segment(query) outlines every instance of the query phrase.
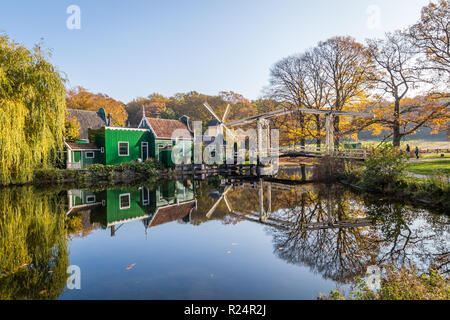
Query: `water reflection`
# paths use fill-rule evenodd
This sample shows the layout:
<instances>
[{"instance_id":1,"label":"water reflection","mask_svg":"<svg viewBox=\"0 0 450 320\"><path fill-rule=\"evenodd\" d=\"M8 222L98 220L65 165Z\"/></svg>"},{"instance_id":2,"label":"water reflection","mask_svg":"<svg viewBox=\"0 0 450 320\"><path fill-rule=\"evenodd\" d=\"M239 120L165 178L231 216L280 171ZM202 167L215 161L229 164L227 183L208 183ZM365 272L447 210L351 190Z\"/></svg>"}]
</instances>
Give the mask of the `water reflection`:
<instances>
[{"instance_id":1,"label":"water reflection","mask_svg":"<svg viewBox=\"0 0 450 320\"><path fill-rule=\"evenodd\" d=\"M91 239L95 232L108 232L108 236L120 241L127 231L124 225L138 223L145 240L154 229L172 223L202 226L213 221L228 225L248 224L255 230L263 228L272 242L272 257L292 265L308 268L310 273L338 284L348 283L356 276L363 275L369 265L385 266L392 263L400 264L413 263L423 270L432 265L439 266L443 272L449 272L449 218L391 201L353 193L339 185L306 184L294 186L268 181L234 181L217 177L204 181L168 181L154 185L135 187L120 187L103 190L87 190L75 189L59 192L41 192L31 187L0 189L0 299L55 299L65 294L66 271L69 261L68 245L82 239ZM208 235L205 240L212 246L223 238L222 234ZM248 266L248 273L253 268L252 261L242 258L242 263ZM175 260L179 249L167 253ZM258 243L251 243L253 249L258 250ZM205 251L204 258L206 262L211 259ZM96 246L96 241L92 240L89 245ZM191 228L186 228L186 233L193 232ZM116 255L125 254L118 249ZM178 239L173 239L175 247ZM200 266L204 261L197 261Z\"/></svg>"},{"instance_id":2,"label":"water reflection","mask_svg":"<svg viewBox=\"0 0 450 320\"><path fill-rule=\"evenodd\" d=\"M30 187L0 189L0 299L54 299L60 296L64 291L67 276L66 271L69 260L68 255L64 212L65 206L62 198L56 194L41 193Z\"/></svg>"},{"instance_id":3,"label":"water reflection","mask_svg":"<svg viewBox=\"0 0 450 320\"><path fill-rule=\"evenodd\" d=\"M110 228L111 236L115 236L116 232L123 224L138 220L142 221L145 232L158 225L174 221L182 221L189 224L191 211L196 208L196 201L194 195L193 184L189 181L170 181L160 185L148 187L143 186L135 189L112 189L95 192L83 190L70 190L67 192L68 202L68 208L67 216L70 216L72 220L79 218L84 222L80 231L84 236L86 229L99 228Z\"/></svg>"}]
</instances>

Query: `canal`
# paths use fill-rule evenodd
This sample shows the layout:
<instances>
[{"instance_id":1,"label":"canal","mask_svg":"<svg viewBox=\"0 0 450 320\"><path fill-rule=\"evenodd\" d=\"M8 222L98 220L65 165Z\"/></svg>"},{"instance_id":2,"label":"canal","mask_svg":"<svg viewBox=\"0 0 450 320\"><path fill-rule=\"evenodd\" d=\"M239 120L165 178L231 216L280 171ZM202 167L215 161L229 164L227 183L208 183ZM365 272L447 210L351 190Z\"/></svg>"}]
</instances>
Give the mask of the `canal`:
<instances>
[{"instance_id":1,"label":"canal","mask_svg":"<svg viewBox=\"0 0 450 320\"><path fill-rule=\"evenodd\" d=\"M203 181L163 181L155 184L84 189L71 188L67 190L61 188L37 189L31 186L0 189L0 299L315 299L321 294L337 288L347 289L355 277L364 277L369 266L385 267L389 265L414 264L422 271L433 265L442 265L442 258L450 246L449 217L391 199L381 199L368 194L356 193L343 186L308 183L295 185L261 180L231 181L220 176ZM77 278L68 286L68 266Z\"/></svg>"}]
</instances>

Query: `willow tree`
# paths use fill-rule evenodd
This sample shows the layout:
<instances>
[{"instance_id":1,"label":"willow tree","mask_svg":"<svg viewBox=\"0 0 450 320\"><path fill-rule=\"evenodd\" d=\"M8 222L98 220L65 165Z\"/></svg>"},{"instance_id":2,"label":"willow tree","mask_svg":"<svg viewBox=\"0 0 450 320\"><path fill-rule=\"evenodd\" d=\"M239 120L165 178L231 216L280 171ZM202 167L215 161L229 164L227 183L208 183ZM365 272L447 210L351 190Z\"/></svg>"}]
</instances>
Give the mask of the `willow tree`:
<instances>
[{"instance_id":1,"label":"willow tree","mask_svg":"<svg viewBox=\"0 0 450 320\"><path fill-rule=\"evenodd\" d=\"M47 55L37 46L31 51L11 40L6 36L0 35L0 126L1 130L0 141L0 184L17 183L29 181L32 177L33 170L37 168L45 168L54 163L61 154L64 130L65 89L60 74L46 59Z\"/></svg>"},{"instance_id":2,"label":"willow tree","mask_svg":"<svg viewBox=\"0 0 450 320\"><path fill-rule=\"evenodd\" d=\"M0 194L0 300L35 299L56 299L63 293L68 275L66 271L69 264L67 244L68 243L65 214L65 198L48 190L39 191L30 186L5 188Z\"/></svg>"}]
</instances>

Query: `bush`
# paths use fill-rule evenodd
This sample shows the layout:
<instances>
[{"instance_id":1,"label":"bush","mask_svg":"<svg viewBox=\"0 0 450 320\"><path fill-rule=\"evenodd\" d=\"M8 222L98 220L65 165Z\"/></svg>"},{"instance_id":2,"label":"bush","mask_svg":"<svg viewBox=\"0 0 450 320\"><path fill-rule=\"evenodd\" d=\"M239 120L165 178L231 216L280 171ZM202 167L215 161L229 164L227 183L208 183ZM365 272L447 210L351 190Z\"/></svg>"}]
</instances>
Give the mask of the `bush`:
<instances>
[{"instance_id":1,"label":"bush","mask_svg":"<svg viewBox=\"0 0 450 320\"><path fill-rule=\"evenodd\" d=\"M317 165L314 167L313 174L313 181L330 182L337 181L341 176L345 169L344 160L328 156L324 156L319 160Z\"/></svg>"},{"instance_id":2,"label":"bush","mask_svg":"<svg viewBox=\"0 0 450 320\"><path fill-rule=\"evenodd\" d=\"M381 288L375 292L371 291L364 280L357 278L347 298L340 290L332 290L329 295L323 298L334 300L344 300L348 299L353 300L450 300L450 285L448 280L436 270L430 269L428 273L418 273L416 267L409 267L403 266L397 271L393 266L389 266L386 270L386 275L381 281Z\"/></svg>"},{"instance_id":3,"label":"bush","mask_svg":"<svg viewBox=\"0 0 450 320\"><path fill-rule=\"evenodd\" d=\"M365 161L360 184L368 189L378 191L383 191L387 188L391 187L395 187L404 175L406 164L406 155L402 153L399 149L390 144L382 144L381 146L372 149L372 156Z\"/></svg>"}]
</instances>

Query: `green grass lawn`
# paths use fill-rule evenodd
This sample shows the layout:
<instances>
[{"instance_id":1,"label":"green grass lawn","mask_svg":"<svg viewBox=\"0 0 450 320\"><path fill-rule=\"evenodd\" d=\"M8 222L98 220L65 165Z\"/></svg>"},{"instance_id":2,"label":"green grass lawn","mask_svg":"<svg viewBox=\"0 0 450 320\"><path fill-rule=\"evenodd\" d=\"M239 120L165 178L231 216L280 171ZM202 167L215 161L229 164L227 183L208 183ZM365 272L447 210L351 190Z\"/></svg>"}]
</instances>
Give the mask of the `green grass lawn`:
<instances>
[{"instance_id":1,"label":"green grass lawn","mask_svg":"<svg viewBox=\"0 0 450 320\"><path fill-rule=\"evenodd\" d=\"M446 158L446 159L450 158L450 153L444 153L444 157L441 157L439 152L439 154L424 154L420 155L420 158L423 159L439 159Z\"/></svg>"},{"instance_id":2,"label":"green grass lawn","mask_svg":"<svg viewBox=\"0 0 450 320\"><path fill-rule=\"evenodd\" d=\"M416 146L421 150L432 149L450 149L450 141L436 141L416 140L411 140L407 141L402 141L401 144L401 149L404 150L406 149L406 146L408 143L413 151ZM381 142L377 141L368 141L360 140L364 147L374 147L376 146ZM386 142L390 142L393 140L389 140Z\"/></svg>"},{"instance_id":3,"label":"green grass lawn","mask_svg":"<svg viewBox=\"0 0 450 320\"><path fill-rule=\"evenodd\" d=\"M440 160L424 162L409 163L407 166L407 171L418 174L430 175L434 170L441 170L447 174L450 174L450 160L446 159L442 159L444 160Z\"/></svg>"}]
</instances>

